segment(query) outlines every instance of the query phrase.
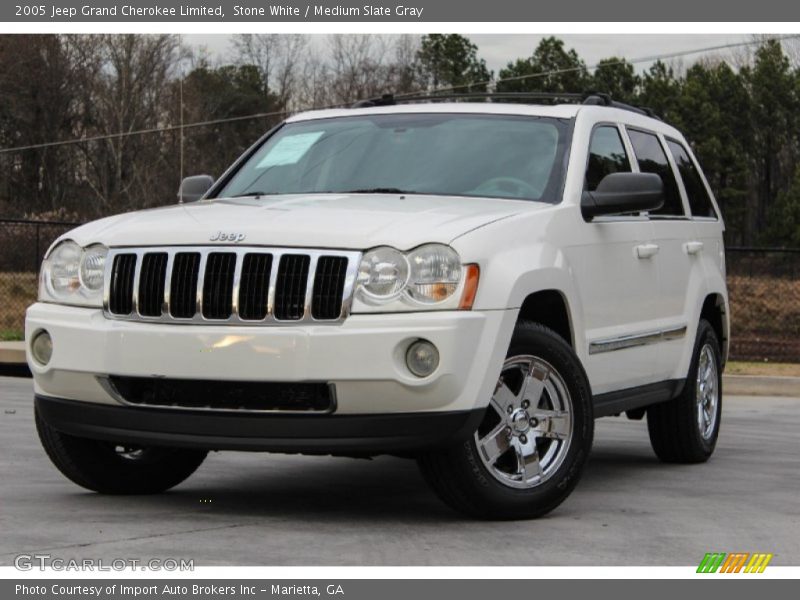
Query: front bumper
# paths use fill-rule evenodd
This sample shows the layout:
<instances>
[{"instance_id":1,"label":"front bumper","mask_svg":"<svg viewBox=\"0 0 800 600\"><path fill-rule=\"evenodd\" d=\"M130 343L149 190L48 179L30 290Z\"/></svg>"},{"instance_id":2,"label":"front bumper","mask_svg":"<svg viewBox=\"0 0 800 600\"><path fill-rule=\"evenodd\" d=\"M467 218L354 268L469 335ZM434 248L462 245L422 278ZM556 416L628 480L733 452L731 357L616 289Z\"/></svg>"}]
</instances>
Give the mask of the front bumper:
<instances>
[{"instance_id":1,"label":"front bumper","mask_svg":"<svg viewBox=\"0 0 800 600\"><path fill-rule=\"evenodd\" d=\"M156 324L105 319L101 310L36 303L27 310L26 339L31 341L38 330L48 330L53 340L53 355L46 368L36 363L27 351L37 396L119 407L119 402L101 382L108 375L198 380L237 381L324 382L336 385L336 416L439 412L462 413L487 406L510 339L517 311L448 311L392 314L352 315L340 326L287 326L243 327L220 325ZM405 367L405 352L410 344L421 337L434 343L440 351L440 367L429 377L416 378ZM124 407L132 415L144 407Z\"/></svg>"},{"instance_id":2,"label":"front bumper","mask_svg":"<svg viewBox=\"0 0 800 600\"><path fill-rule=\"evenodd\" d=\"M113 406L52 398L36 395L36 414L54 429L75 436L145 446L200 448L210 450L236 450L315 454L368 454L419 451L467 439L478 426L484 411L479 409L470 411L372 415L308 415L242 414L168 410L136 407Z\"/></svg>"}]
</instances>

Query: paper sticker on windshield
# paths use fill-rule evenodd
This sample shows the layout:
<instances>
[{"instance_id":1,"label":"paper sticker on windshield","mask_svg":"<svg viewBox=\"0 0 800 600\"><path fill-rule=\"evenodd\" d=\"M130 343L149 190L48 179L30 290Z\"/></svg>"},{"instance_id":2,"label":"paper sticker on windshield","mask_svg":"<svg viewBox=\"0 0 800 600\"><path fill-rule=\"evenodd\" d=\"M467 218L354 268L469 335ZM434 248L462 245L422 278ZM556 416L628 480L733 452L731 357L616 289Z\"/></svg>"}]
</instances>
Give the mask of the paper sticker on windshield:
<instances>
[{"instance_id":1,"label":"paper sticker on windshield","mask_svg":"<svg viewBox=\"0 0 800 600\"><path fill-rule=\"evenodd\" d=\"M324 131L315 132L292 135L284 137L275 144L275 145L259 163L256 168L261 169L274 166L294 164L300 160L309 149L324 133Z\"/></svg>"}]
</instances>

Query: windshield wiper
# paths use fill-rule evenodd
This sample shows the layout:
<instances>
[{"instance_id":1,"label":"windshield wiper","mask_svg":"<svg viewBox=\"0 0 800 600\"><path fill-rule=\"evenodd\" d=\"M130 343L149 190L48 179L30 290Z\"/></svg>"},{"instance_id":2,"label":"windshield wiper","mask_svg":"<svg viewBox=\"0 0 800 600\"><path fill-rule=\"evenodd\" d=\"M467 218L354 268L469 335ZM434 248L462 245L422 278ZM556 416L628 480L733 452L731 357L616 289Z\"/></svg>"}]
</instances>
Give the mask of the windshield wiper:
<instances>
[{"instance_id":1,"label":"windshield wiper","mask_svg":"<svg viewBox=\"0 0 800 600\"><path fill-rule=\"evenodd\" d=\"M268 192L259 191L255 191L253 192L249 192L236 195L232 197L258 197L263 196L268 194Z\"/></svg>"},{"instance_id":2,"label":"windshield wiper","mask_svg":"<svg viewBox=\"0 0 800 600\"><path fill-rule=\"evenodd\" d=\"M414 194L417 192L391 187L375 187L377 188L372 188L349 190L340 193L363 193L386 194Z\"/></svg>"}]
</instances>

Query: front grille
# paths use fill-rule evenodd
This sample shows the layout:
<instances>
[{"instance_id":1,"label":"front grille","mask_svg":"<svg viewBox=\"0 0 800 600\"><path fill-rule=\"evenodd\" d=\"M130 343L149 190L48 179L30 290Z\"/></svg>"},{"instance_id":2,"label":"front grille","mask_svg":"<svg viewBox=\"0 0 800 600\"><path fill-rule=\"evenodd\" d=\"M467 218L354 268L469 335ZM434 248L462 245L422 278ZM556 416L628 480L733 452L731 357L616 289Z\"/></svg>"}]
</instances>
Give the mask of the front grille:
<instances>
[{"instance_id":1,"label":"front grille","mask_svg":"<svg viewBox=\"0 0 800 600\"><path fill-rule=\"evenodd\" d=\"M111 281L111 292L109 296L109 308L113 313L121 315L127 315L131 313L133 309L133 300L134 278L137 261L137 256L134 254L118 254L112 262Z\"/></svg>"},{"instance_id":2,"label":"front grille","mask_svg":"<svg viewBox=\"0 0 800 600\"><path fill-rule=\"evenodd\" d=\"M232 314L232 292L234 284L234 272L236 261L236 253L219 253L214 252L208 255L204 277L202 313L206 319L228 319Z\"/></svg>"},{"instance_id":3,"label":"front grille","mask_svg":"<svg viewBox=\"0 0 800 600\"><path fill-rule=\"evenodd\" d=\"M304 255L288 254L281 257L277 278L275 305L275 312L276 318L284 320L299 320L304 315L309 266L310 258Z\"/></svg>"},{"instance_id":4,"label":"front grille","mask_svg":"<svg viewBox=\"0 0 800 600\"><path fill-rule=\"evenodd\" d=\"M272 265L272 256L268 254L251 254L245 255L242 268L239 293L239 317L248 320L260 320L266 318L268 311L268 294L270 274Z\"/></svg>"},{"instance_id":5,"label":"front grille","mask_svg":"<svg viewBox=\"0 0 800 600\"><path fill-rule=\"evenodd\" d=\"M333 411L335 407L335 393L332 384L303 382L254 382L174 379L119 376L110 376L107 380L115 394L124 402L142 406L204 410L246 410L269 411L325 412Z\"/></svg>"},{"instance_id":6,"label":"front grille","mask_svg":"<svg viewBox=\"0 0 800 600\"><path fill-rule=\"evenodd\" d=\"M314 282L314 289L312 307L312 316L317 319L337 319L341 309L341 300L345 279L344 274L347 267L347 260L342 257L325 256L320 258L318 262Z\"/></svg>"},{"instance_id":7,"label":"front grille","mask_svg":"<svg viewBox=\"0 0 800 600\"><path fill-rule=\"evenodd\" d=\"M169 303L171 316L177 318L192 318L197 311L197 287L200 257L200 253L194 252L182 252L175 255L171 276L170 295Z\"/></svg>"},{"instance_id":8,"label":"front grille","mask_svg":"<svg viewBox=\"0 0 800 600\"><path fill-rule=\"evenodd\" d=\"M166 268L168 256L165 252L147 254L143 257L138 290L138 306L140 314L144 316L161 316L164 297Z\"/></svg>"},{"instance_id":9,"label":"front grille","mask_svg":"<svg viewBox=\"0 0 800 600\"><path fill-rule=\"evenodd\" d=\"M360 252L265 248L193 247L114 250L110 252L106 291L106 314L109 318L158 322L213 324L222 322L253 325L283 323L337 323L345 317L353 290Z\"/></svg>"}]
</instances>

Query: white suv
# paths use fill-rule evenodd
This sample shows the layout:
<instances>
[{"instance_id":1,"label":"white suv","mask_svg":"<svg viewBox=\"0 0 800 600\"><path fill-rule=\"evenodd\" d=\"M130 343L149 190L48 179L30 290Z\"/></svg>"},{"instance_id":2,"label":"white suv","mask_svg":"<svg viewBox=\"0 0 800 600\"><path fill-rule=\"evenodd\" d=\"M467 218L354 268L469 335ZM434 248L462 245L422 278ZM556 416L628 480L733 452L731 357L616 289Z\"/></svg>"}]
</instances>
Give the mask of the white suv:
<instances>
[{"instance_id":1,"label":"white suv","mask_svg":"<svg viewBox=\"0 0 800 600\"><path fill-rule=\"evenodd\" d=\"M416 458L433 489L452 507L479 518L522 518L543 515L563 501L576 484L590 450L595 418L622 414L647 421L653 448L662 461L703 462L713 453L720 425L721 379L729 337L722 220L708 185L682 134L646 112L594 94L575 104L539 105L516 102L397 102L388 96L353 108L304 113L290 118L260 139L216 182L206 175L183 180L180 205L106 218L72 230L51 246L42 267L39 301L27 311L28 360L34 377L36 417L41 441L54 464L75 483L102 493L155 493L179 484L199 466L210 449L357 456L392 454Z\"/></svg>"}]
</instances>

